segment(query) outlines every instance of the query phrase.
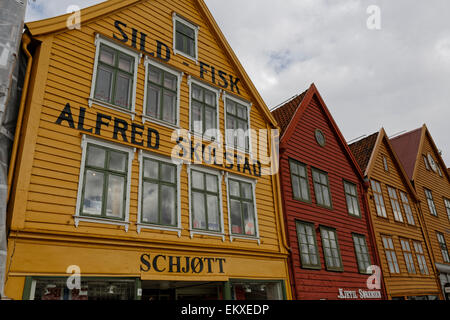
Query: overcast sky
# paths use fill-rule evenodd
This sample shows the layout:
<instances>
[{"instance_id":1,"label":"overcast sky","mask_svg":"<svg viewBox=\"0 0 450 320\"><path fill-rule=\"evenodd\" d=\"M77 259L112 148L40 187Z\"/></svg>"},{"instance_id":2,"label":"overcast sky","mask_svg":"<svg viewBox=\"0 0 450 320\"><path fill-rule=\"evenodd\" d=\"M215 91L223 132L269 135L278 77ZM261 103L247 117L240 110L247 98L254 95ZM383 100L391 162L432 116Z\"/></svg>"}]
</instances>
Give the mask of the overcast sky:
<instances>
[{"instance_id":1,"label":"overcast sky","mask_svg":"<svg viewBox=\"0 0 450 320\"><path fill-rule=\"evenodd\" d=\"M383 126L390 136L417 128L426 123L448 167L450 167L450 24L449 20L450 0L411 1L407 0L284 0L280 1L258 0L205 0L225 36L268 106L272 108L294 95L302 92L314 82L346 139L349 140L378 131ZM37 0L28 7L26 22L66 13L68 5L77 5L81 8L104 1L86 0ZM381 29L371 29L367 28L367 20L374 16L366 10L372 5L380 7Z\"/></svg>"}]
</instances>

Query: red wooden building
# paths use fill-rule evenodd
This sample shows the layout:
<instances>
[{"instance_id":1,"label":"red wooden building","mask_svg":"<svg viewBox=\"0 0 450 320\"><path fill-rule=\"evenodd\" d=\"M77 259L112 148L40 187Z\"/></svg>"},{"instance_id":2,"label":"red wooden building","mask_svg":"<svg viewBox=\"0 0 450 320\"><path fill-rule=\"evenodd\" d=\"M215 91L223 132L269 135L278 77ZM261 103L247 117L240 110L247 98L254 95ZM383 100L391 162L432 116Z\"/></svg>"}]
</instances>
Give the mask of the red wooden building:
<instances>
[{"instance_id":1,"label":"red wooden building","mask_svg":"<svg viewBox=\"0 0 450 320\"><path fill-rule=\"evenodd\" d=\"M380 289L368 288L367 280L373 274L366 268L371 265L379 265L367 212L367 204L364 196L365 186L362 174L341 133L313 83L308 90L271 112L280 125L280 176L286 227L291 250L290 269L293 299L381 299L385 297L381 276L379 277Z\"/></svg>"}]
</instances>

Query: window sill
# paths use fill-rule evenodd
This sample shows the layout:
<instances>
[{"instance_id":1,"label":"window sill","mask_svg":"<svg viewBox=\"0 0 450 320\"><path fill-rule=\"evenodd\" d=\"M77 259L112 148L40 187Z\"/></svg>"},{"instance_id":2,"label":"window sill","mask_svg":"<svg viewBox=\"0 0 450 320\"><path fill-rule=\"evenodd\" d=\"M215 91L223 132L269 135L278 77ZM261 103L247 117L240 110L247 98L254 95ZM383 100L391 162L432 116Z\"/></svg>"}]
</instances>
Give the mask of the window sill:
<instances>
[{"instance_id":1,"label":"window sill","mask_svg":"<svg viewBox=\"0 0 450 320\"><path fill-rule=\"evenodd\" d=\"M230 242L233 242L234 238L235 239L252 240L257 241L259 246L261 244L260 239L259 237L251 236L242 235L236 234L231 234L230 237Z\"/></svg>"},{"instance_id":2,"label":"window sill","mask_svg":"<svg viewBox=\"0 0 450 320\"><path fill-rule=\"evenodd\" d=\"M137 232L139 235L142 229L147 229L165 231L175 232L177 233L179 238L181 237L181 228L177 227L165 226L152 224L142 223L136 223L137 227Z\"/></svg>"},{"instance_id":3,"label":"window sill","mask_svg":"<svg viewBox=\"0 0 450 320\"><path fill-rule=\"evenodd\" d=\"M188 59L192 61L197 65L199 64L198 58L196 58L185 53L174 48L173 49L173 53L176 57L178 55Z\"/></svg>"},{"instance_id":4,"label":"window sill","mask_svg":"<svg viewBox=\"0 0 450 320\"><path fill-rule=\"evenodd\" d=\"M200 235L213 236L222 238L223 243L225 240L225 234L223 233L210 231L202 230L190 229L190 236L192 240L195 234Z\"/></svg>"},{"instance_id":5,"label":"window sill","mask_svg":"<svg viewBox=\"0 0 450 320\"><path fill-rule=\"evenodd\" d=\"M130 223L126 221L122 220L111 219L99 217L95 217L83 216L82 216L77 215L73 216L75 223L75 227L78 228L79 224L80 221L107 224L123 226L125 227L125 231L128 232L129 225Z\"/></svg>"},{"instance_id":6,"label":"window sill","mask_svg":"<svg viewBox=\"0 0 450 320\"><path fill-rule=\"evenodd\" d=\"M176 130L180 130L181 129L178 123L176 124L175 124L154 118L150 116L142 114L142 122L144 125L146 121L163 126L169 128Z\"/></svg>"},{"instance_id":7,"label":"window sill","mask_svg":"<svg viewBox=\"0 0 450 320\"><path fill-rule=\"evenodd\" d=\"M132 117L132 121L134 121L136 114L136 113L132 110L117 106L100 100L93 98L89 98L89 107L92 107L93 103L94 104L108 108L112 110L124 113ZM132 109L135 107L133 106L132 106Z\"/></svg>"}]
</instances>

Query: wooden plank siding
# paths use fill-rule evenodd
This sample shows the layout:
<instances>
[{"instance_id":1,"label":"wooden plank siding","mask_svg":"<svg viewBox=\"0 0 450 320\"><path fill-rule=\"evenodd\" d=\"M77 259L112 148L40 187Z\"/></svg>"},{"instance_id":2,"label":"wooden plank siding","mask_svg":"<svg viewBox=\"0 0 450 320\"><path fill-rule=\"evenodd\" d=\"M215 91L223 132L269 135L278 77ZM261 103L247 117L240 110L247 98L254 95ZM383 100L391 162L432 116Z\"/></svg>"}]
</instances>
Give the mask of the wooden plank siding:
<instances>
[{"instance_id":1,"label":"wooden plank siding","mask_svg":"<svg viewBox=\"0 0 450 320\"><path fill-rule=\"evenodd\" d=\"M365 236L372 264L375 260L365 208L363 180L358 168L351 160L348 149L343 146L341 133L331 124L331 116L324 111L326 107L318 98L318 91L312 86L301 102L286 131L293 132L288 137L284 135L281 141L280 170L287 234L291 249L291 274L293 289L296 299L338 299L339 289L359 291L359 289L367 290L366 282L369 275L359 273L353 240L352 233L360 234ZM320 270L302 268L296 226L297 221L313 223L315 228L319 255L321 265ZM335 227L343 265L343 272L327 271L324 257L319 226ZM309 190L311 198L310 203L300 201L293 198L293 191L291 181L290 159L296 160L307 165ZM331 210L317 205L312 178L311 168L316 168L328 174L332 206ZM355 184L357 188L359 206L361 210L361 217L349 216L343 184L344 179ZM322 148L315 140L315 129L320 129L324 134L327 144ZM296 115L301 112L301 116Z\"/></svg>"},{"instance_id":2,"label":"wooden plank siding","mask_svg":"<svg viewBox=\"0 0 450 320\"><path fill-rule=\"evenodd\" d=\"M386 211L387 219L377 215L375 202L372 187L369 188L367 195L371 217L373 225L386 288L389 298L396 297L412 296L435 295L439 296L439 289L433 267L433 260L429 253L428 244L426 240L418 207L417 197L414 191L408 183L408 178L402 170L401 165L395 157L384 130L379 133L378 144L372 152L372 158L368 166L370 169L367 173L367 177L380 183ZM400 273L390 273L382 240L382 236L388 236L392 238L399 267ZM411 240L421 243L429 274L424 276L420 273L416 255ZM410 244L416 273L409 273L406 264L401 245L400 239L408 240ZM398 201L404 222L394 220L394 214L388 191L388 186L397 190ZM409 224L401 200L400 191L407 194L415 224ZM386 173L383 158L387 159L388 169Z\"/></svg>"},{"instance_id":3,"label":"wooden plank siding","mask_svg":"<svg viewBox=\"0 0 450 320\"><path fill-rule=\"evenodd\" d=\"M445 173L445 167L442 166L442 162L437 160L441 157L436 151L431 136L426 128L423 128L422 146L419 150L419 156L416 164L414 182L416 192L420 201L420 206L422 211L435 261L437 263L450 265L450 263L444 262L440 247L437 238L436 232L442 233L445 237L447 248L450 248L450 218L446 210L443 198L450 199L450 181ZM438 173L431 170L427 170L422 156L431 154L435 161L439 166L443 175L441 178ZM425 193L424 188L431 189L437 213L437 217L431 214Z\"/></svg>"},{"instance_id":4,"label":"wooden plank siding","mask_svg":"<svg viewBox=\"0 0 450 320\"><path fill-rule=\"evenodd\" d=\"M137 233L139 180L140 171L138 153L139 148L155 155L170 156L176 142L172 138L173 128L152 122L145 122L145 126L158 130L160 139L158 150L134 145L129 142L113 139L113 125L103 126L101 136L87 133L105 141L136 148L132 162L129 216L129 228L126 233L123 226L82 221L77 228L74 222L78 193L82 155L82 132L69 127L67 120L60 125L55 122L68 102L71 107L75 122L78 117L81 107L86 109L85 128L95 128L98 112L125 120L130 124L142 124L145 78L144 56L140 61L138 68L135 109L136 116L133 121L131 115L96 104L89 107L89 101L96 49L95 36L99 34L117 44L131 48L131 40L124 44L114 39L113 35L122 36L113 24L117 19L128 26L122 30L132 39L132 27L147 34L146 51L156 53L156 40L161 41L170 48L171 58L169 62L157 61L183 73L180 91L180 128L190 130L188 77L204 82L212 87L251 103L250 118L250 129L258 130L274 129L276 124L267 117L268 109L261 101L252 84L246 83L243 68L232 61L228 47L223 43L213 25L197 0L149 0L136 2L129 6L83 23L80 30L62 30L57 32L35 36L40 41L44 58L35 62L36 84L30 89L27 116L28 127L23 138L28 144L23 144L19 159L28 160L18 164L16 176L24 178L14 189L10 213L12 217L11 230L16 232L18 242L22 241L17 233L33 235L47 240L64 236L64 241L87 242L86 248L93 247L96 241L116 241L121 245L139 248L143 245L165 249L223 252L237 256L258 256L287 265L287 250L283 243L281 206L277 201L279 193L276 182L277 175L263 175L259 177L232 169L210 165L204 167L256 180L255 189L259 239L231 239L230 232L226 179L222 179L221 206L225 237L195 234L191 237L190 228L188 170L186 165L182 166L180 179L181 205L181 237L177 232L144 228ZM198 61L216 68L216 81L212 82L210 69L201 79L200 64L173 52L173 30L172 15L173 11L199 26L198 41ZM238 79L239 91L221 87L219 82L218 69ZM260 270L256 259L255 263L239 274L257 278ZM221 93L219 101L219 127L224 138L224 103ZM273 278L288 280L287 267L282 267L273 271ZM258 135L252 135L252 146L256 157L259 140ZM49 263L47 274L57 274L61 271ZM12 263L11 273L24 269ZM269 138L265 135L260 142L267 143ZM131 132L127 130L127 140L131 140ZM138 32L137 47L140 40Z\"/></svg>"}]
</instances>

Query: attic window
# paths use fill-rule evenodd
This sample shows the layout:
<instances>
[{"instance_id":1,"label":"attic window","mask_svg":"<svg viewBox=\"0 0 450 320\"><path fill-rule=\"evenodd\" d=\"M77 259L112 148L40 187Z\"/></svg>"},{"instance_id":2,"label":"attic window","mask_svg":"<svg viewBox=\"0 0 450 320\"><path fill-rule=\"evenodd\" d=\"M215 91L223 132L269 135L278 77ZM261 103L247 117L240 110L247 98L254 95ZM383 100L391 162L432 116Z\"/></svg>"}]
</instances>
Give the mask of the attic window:
<instances>
[{"instance_id":1,"label":"attic window","mask_svg":"<svg viewBox=\"0 0 450 320\"><path fill-rule=\"evenodd\" d=\"M199 27L191 23L174 13L173 16L173 45L174 53L182 55L186 57L195 60L197 63L198 55L198 33Z\"/></svg>"},{"instance_id":2,"label":"attic window","mask_svg":"<svg viewBox=\"0 0 450 320\"><path fill-rule=\"evenodd\" d=\"M389 172L389 168L388 164L387 159L384 155L383 157L383 161L384 169L386 172Z\"/></svg>"},{"instance_id":3,"label":"attic window","mask_svg":"<svg viewBox=\"0 0 450 320\"><path fill-rule=\"evenodd\" d=\"M315 132L315 138L317 143L322 147L324 147L326 143L326 140L324 134L320 129L316 129Z\"/></svg>"},{"instance_id":4,"label":"attic window","mask_svg":"<svg viewBox=\"0 0 450 320\"><path fill-rule=\"evenodd\" d=\"M428 162L427 158L424 154L423 157L423 158L426 170L430 170L430 166Z\"/></svg>"}]
</instances>

